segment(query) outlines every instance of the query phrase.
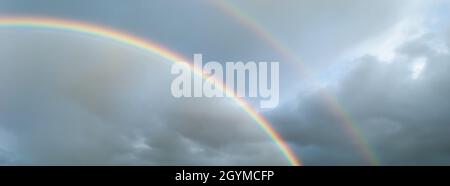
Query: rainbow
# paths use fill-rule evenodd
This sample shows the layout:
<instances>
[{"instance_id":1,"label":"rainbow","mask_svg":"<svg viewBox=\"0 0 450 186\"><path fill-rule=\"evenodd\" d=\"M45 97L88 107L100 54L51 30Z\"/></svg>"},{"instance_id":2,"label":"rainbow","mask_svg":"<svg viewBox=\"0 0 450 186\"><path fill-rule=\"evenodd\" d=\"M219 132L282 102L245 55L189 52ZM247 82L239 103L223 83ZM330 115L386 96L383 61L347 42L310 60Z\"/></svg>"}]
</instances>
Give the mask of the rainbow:
<instances>
[{"instance_id":1,"label":"rainbow","mask_svg":"<svg viewBox=\"0 0 450 186\"><path fill-rule=\"evenodd\" d=\"M249 16L237 6L226 0L216 0L210 1L212 5L218 8L238 22L241 25L255 34L264 41L276 51L286 60L290 62L294 62L299 65L299 69L306 79L312 80L312 74L304 65L302 61L294 53L272 34L254 19ZM364 159L371 165L379 165L379 161L374 152L369 145L367 141L361 134L354 122L352 121L350 116L332 95L320 89L319 95L326 101L331 112L339 119L342 126L355 143L358 149L361 153Z\"/></svg>"},{"instance_id":2,"label":"rainbow","mask_svg":"<svg viewBox=\"0 0 450 186\"><path fill-rule=\"evenodd\" d=\"M196 69L187 59L152 41L142 39L127 33L119 31L106 27L77 21L44 17L29 17L16 16L12 17L0 17L0 27L39 28L50 29L73 32L80 33L112 40L122 44L130 46L149 52L176 63L180 63L189 66L195 74L202 75L203 73L202 69ZM277 131L273 128L268 120L264 116L260 114L244 99L236 97L231 97L256 123L271 139L280 150L283 155L291 165L298 166L302 165L300 160ZM218 87L222 87L222 91L227 94L233 95L231 90L219 85ZM206 79L209 82L215 81L211 77Z\"/></svg>"}]
</instances>

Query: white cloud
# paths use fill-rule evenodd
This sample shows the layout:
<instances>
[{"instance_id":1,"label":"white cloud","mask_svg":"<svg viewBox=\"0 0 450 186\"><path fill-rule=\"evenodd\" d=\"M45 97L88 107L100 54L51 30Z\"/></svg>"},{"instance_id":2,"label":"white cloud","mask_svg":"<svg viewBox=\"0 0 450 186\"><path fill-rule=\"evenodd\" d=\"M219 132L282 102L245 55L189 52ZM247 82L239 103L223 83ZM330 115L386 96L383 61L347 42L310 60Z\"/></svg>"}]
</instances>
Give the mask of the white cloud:
<instances>
[{"instance_id":1,"label":"white cloud","mask_svg":"<svg viewBox=\"0 0 450 186\"><path fill-rule=\"evenodd\" d=\"M422 58L415 59L412 65L411 66L411 72L412 70L411 78L414 79L418 79L422 73L426 66L427 62L427 58L422 57Z\"/></svg>"}]
</instances>

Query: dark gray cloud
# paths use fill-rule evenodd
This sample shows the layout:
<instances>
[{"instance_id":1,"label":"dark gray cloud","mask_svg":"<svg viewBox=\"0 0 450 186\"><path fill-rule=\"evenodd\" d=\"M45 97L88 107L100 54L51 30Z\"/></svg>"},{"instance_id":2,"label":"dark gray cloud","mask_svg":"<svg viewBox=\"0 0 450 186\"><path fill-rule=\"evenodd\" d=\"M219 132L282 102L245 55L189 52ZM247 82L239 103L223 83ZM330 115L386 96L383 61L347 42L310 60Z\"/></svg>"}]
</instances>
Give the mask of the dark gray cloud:
<instances>
[{"instance_id":1,"label":"dark gray cloud","mask_svg":"<svg viewBox=\"0 0 450 186\"><path fill-rule=\"evenodd\" d=\"M372 150L380 160L382 164L395 165L419 165L450 164L450 146L448 136L450 117L446 114L450 107L450 103L447 98L450 88L449 66L450 56L448 52L443 52L434 48L436 39L448 46L448 31L432 34L428 34L403 44L395 51L399 57L389 63L379 61L375 56L366 56L359 59L356 66L335 86L329 86L305 96L301 96L296 100L297 104L290 109L285 108L272 115L274 122L279 123L279 127L288 140L295 144L299 152L307 163L314 164L362 164L366 163L353 142L358 139L350 138L329 103L324 101L321 91L325 91L336 99L342 109L349 113L354 124L361 131L361 135L368 141ZM425 63L424 68L414 77L414 65L420 61Z\"/></svg>"},{"instance_id":2,"label":"dark gray cloud","mask_svg":"<svg viewBox=\"0 0 450 186\"><path fill-rule=\"evenodd\" d=\"M241 164L254 165L258 164L271 165L287 164L278 149L256 125L254 121L229 99L176 99L171 96L170 89L171 78L170 67L171 63L150 54L109 41L90 38L82 35L57 32L49 30L33 30L8 29L0 31L1 48L4 53L1 57L0 103L0 125L1 131L0 162L11 164L48 164L65 165L94 164L98 165L109 164L189 165L224 165Z\"/></svg>"}]
</instances>

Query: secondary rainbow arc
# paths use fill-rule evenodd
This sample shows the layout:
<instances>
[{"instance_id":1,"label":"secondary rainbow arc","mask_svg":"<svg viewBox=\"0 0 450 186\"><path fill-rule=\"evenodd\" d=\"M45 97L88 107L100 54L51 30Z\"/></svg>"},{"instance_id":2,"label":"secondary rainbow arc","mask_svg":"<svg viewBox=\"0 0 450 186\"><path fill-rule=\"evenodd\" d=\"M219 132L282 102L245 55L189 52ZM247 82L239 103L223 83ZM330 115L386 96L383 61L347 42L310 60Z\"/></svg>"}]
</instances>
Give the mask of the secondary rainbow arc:
<instances>
[{"instance_id":1,"label":"secondary rainbow arc","mask_svg":"<svg viewBox=\"0 0 450 186\"><path fill-rule=\"evenodd\" d=\"M302 61L287 47L271 33L255 20L240 9L230 1L226 0L215 0L210 2L228 15L236 20L240 24L254 33L277 52L282 55L283 58L289 61L294 62L300 67L299 69L306 78L310 78L312 76L310 71L308 71ZM319 94L327 103L331 112L335 115L337 119L341 121L341 126L345 129L347 134L356 142L356 145L365 160L372 165L379 165L380 163L377 157L367 141L361 134L358 128L352 120L349 114L339 103L337 99L328 93L320 89Z\"/></svg>"}]
</instances>

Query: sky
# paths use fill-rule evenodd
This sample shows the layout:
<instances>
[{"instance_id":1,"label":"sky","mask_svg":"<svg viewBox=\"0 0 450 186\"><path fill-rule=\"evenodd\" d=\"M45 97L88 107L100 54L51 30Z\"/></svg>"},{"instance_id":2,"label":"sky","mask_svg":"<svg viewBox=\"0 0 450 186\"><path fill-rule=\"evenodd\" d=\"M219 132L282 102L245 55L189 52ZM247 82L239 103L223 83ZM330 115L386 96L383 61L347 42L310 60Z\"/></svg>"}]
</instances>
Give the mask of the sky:
<instances>
[{"instance_id":1,"label":"sky","mask_svg":"<svg viewBox=\"0 0 450 186\"><path fill-rule=\"evenodd\" d=\"M317 0L250 0L246 1L176 0L131 1L101 0L94 1L0 0L0 16L33 16L75 20L105 26L156 42L177 53L191 59L193 54L202 53L205 61L280 61L280 104L276 108L259 110L280 134L304 165L450 165L450 115L450 102L447 96L450 92L450 56L448 47L450 43L450 2L445 0L339 0L335 1ZM174 77L170 72L171 62L149 53L109 40L76 33L48 29L0 27L0 164L11 165L289 165L274 143L237 104L226 98L175 99L170 93L170 84Z\"/></svg>"}]
</instances>

